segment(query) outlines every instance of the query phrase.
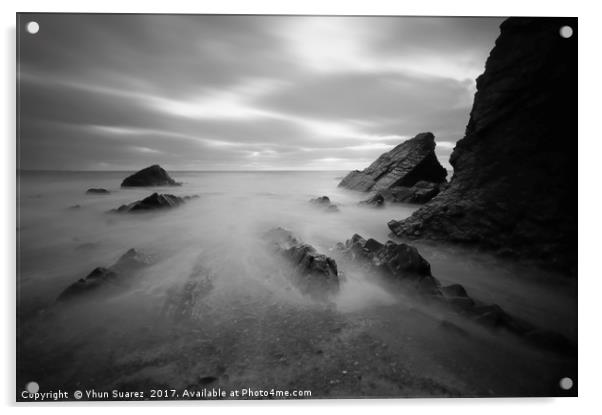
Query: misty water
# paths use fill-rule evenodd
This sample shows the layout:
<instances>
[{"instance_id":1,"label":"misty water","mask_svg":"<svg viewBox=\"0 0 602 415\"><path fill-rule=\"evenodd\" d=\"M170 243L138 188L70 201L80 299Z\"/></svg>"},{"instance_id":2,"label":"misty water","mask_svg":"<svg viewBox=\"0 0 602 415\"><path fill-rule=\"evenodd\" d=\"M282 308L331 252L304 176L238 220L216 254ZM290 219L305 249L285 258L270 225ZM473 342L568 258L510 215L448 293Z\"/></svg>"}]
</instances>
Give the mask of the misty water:
<instances>
[{"instance_id":1,"label":"misty water","mask_svg":"<svg viewBox=\"0 0 602 415\"><path fill-rule=\"evenodd\" d=\"M332 247L357 233L383 242L390 238L387 221L409 216L417 207L399 204L376 210L356 205L367 196L336 187L345 172L172 172L182 187L147 189L118 187L128 172L20 172L18 203L18 349L19 385L36 380L43 391L55 389L137 390L153 388L244 388L312 391L312 397L493 396L558 394L558 379L571 375L576 378L575 359L535 348L508 333L493 333L457 316L445 314L399 292L392 292L370 275L339 258ZM462 248L423 242L411 242L431 264L433 275L444 283L462 283L472 297L502 306L508 313L576 340L576 284L565 277ZM319 251L336 259L343 276L340 292L329 302L318 302L301 294L291 282L289 269L260 238L264 232L280 225ZM102 293L74 303L56 304L56 299L65 288L100 266L109 267L131 247L151 257L152 264L130 278L120 290ZM116 214L109 211L155 192L200 196L175 209L143 214ZM186 292L187 282L200 270L211 282L209 290ZM307 203L310 198L324 195L340 206L340 212L327 212ZM85 195L90 187L107 188L109 195ZM450 330L440 322L451 321L463 330Z\"/></svg>"}]
</instances>

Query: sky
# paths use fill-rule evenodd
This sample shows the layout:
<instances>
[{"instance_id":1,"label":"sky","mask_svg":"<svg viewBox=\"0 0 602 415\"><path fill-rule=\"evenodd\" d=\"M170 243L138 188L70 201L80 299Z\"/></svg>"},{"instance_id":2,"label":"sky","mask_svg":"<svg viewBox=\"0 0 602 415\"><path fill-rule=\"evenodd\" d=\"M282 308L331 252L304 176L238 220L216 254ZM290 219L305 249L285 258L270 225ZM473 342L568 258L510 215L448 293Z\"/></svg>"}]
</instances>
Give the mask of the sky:
<instances>
[{"instance_id":1,"label":"sky","mask_svg":"<svg viewBox=\"0 0 602 415\"><path fill-rule=\"evenodd\" d=\"M496 40L502 18L342 17L294 16L124 15L100 15L26 14L18 22L19 165L20 169L65 170L133 170L157 163L170 170L349 170L366 168L377 156L421 132L434 132L440 163L449 168L448 160L456 141L462 138L472 105L476 77L483 72L486 59ZM39 33L29 35L24 27L29 20L39 22Z\"/></svg>"}]
</instances>

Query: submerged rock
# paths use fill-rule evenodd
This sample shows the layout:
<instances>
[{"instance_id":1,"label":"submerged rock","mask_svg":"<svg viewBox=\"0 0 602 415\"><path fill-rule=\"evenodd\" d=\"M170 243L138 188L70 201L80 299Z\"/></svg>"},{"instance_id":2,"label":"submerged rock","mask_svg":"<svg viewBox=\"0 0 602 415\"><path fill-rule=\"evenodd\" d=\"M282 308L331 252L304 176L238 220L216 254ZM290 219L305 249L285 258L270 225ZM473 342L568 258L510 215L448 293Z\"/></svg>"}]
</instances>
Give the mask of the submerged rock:
<instances>
[{"instance_id":1,"label":"submerged rock","mask_svg":"<svg viewBox=\"0 0 602 415\"><path fill-rule=\"evenodd\" d=\"M419 134L413 138L401 143L392 150L383 154L367 168L362 171L352 171L340 182L339 186L358 191L378 191L395 187L411 187L420 181L439 183L445 182L447 172L440 164L434 152L435 146L434 134L428 132Z\"/></svg>"},{"instance_id":2,"label":"submerged rock","mask_svg":"<svg viewBox=\"0 0 602 415\"><path fill-rule=\"evenodd\" d=\"M57 300L60 301L64 301L69 299L91 291L104 285L108 282L117 278L117 274L111 270L103 267L98 267L85 277L80 279L71 285L60 294Z\"/></svg>"},{"instance_id":3,"label":"submerged rock","mask_svg":"<svg viewBox=\"0 0 602 415\"><path fill-rule=\"evenodd\" d=\"M181 197L170 194L163 194L153 193L153 194L144 199L127 205L123 205L113 211L121 213L128 213L155 210L166 209L176 207L182 204L188 200L199 196L187 196Z\"/></svg>"},{"instance_id":4,"label":"submerged rock","mask_svg":"<svg viewBox=\"0 0 602 415\"><path fill-rule=\"evenodd\" d=\"M302 243L294 237L291 232L282 228L275 228L267 232L264 237L278 253L288 260L294 267L294 271L293 282L301 292L319 300L327 299L331 295L339 291L340 280L336 262L331 258L325 255L319 253L310 245Z\"/></svg>"},{"instance_id":5,"label":"submerged rock","mask_svg":"<svg viewBox=\"0 0 602 415\"><path fill-rule=\"evenodd\" d=\"M119 258L117 262L108 268L98 267L85 277L80 279L65 289L56 300L62 302L82 297L93 292L97 292L99 288L107 288L111 287L116 288L122 287L128 276L151 264L150 258L134 249L130 249L123 255Z\"/></svg>"},{"instance_id":6,"label":"submerged rock","mask_svg":"<svg viewBox=\"0 0 602 415\"><path fill-rule=\"evenodd\" d=\"M152 165L137 172L129 176L122 181L121 187L137 187L160 186L177 186L181 185L171 178L165 170L158 165Z\"/></svg>"},{"instance_id":7,"label":"submerged rock","mask_svg":"<svg viewBox=\"0 0 602 415\"><path fill-rule=\"evenodd\" d=\"M321 196L310 200L310 203L324 209L329 212L338 212L339 210L338 206L330 201L329 197L325 196Z\"/></svg>"},{"instance_id":8,"label":"submerged rock","mask_svg":"<svg viewBox=\"0 0 602 415\"><path fill-rule=\"evenodd\" d=\"M111 193L107 190L103 188L91 188L86 191L86 194L108 194Z\"/></svg>"},{"instance_id":9,"label":"submerged rock","mask_svg":"<svg viewBox=\"0 0 602 415\"><path fill-rule=\"evenodd\" d=\"M470 309L475 305L475 301L469 297L465 289L462 285L458 284L453 284L448 286L442 287L440 289L443 295L449 304L455 309L459 311L464 311Z\"/></svg>"},{"instance_id":10,"label":"submerged rock","mask_svg":"<svg viewBox=\"0 0 602 415\"><path fill-rule=\"evenodd\" d=\"M487 61L485 71L477 80L477 91L464 138L458 141L450 159L454 174L449 187L407 219L388 223L391 230L397 236L444 240L468 244L507 255L535 260L542 264L576 276L577 262L577 37L566 39L557 34L562 25L576 26L576 18L516 18L506 19L501 26L501 32Z\"/></svg>"},{"instance_id":11,"label":"submerged rock","mask_svg":"<svg viewBox=\"0 0 602 415\"><path fill-rule=\"evenodd\" d=\"M385 202L385 198L379 193L377 193L377 194L366 200L358 202L360 206L365 206L377 208L384 207Z\"/></svg>"},{"instance_id":12,"label":"submerged rock","mask_svg":"<svg viewBox=\"0 0 602 415\"><path fill-rule=\"evenodd\" d=\"M151 264L151 258L133 248L132 248L119 258L117 262L110 268L117 272L127 272L135 270L147 266Z\"/></svg>"},{"instance_id":13,"label":"submerged rock","mask_svg":"<svg viewBox=\"0 0 602 415\"><path fill-rule=\"evenodd\" d=\"M451 284L453 285L446 286L441 288L442 293L445 295L452 297L468 297L467 291L466 290L462 285L458 284Z\"/></svg>"}]
</instances>

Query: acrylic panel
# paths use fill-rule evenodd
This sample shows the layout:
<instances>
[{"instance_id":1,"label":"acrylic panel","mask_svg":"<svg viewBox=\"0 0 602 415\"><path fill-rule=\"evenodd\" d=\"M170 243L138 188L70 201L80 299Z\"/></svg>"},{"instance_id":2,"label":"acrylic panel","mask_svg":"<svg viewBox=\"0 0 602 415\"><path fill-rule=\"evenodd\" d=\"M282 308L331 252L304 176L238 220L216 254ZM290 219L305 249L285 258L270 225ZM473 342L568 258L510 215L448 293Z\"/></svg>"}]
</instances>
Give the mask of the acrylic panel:
<instances>
[{"instance_id":1,"label":"acrylic panel","mask_svg":"<svg viewBox=\"0 0 602 415\"><path fill-rule=\"evenodd\" d=\"M577 18L240 15L54 14L17 14L17 401L387 398L577 396Z\"/></svg>"}]
</instances>

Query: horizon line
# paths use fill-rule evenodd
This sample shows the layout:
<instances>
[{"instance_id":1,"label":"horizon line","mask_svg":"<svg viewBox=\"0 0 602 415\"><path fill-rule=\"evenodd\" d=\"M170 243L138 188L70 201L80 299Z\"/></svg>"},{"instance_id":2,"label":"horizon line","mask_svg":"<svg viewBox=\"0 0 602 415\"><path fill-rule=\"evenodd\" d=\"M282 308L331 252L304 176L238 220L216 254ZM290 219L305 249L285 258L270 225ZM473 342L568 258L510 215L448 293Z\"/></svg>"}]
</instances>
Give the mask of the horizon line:
<instances>
[{"instance_id":1,"label":"horizon line","mask_svg":"<svg viewBox=\"0 0 602 415\"><path fill-rule=\"evenodd\" d=\"M309 172L342 171L340 172L354 171L347 169L341 170L337 169L331 170L333 169L265 169L243 170L212 169L200 170L182 169L184 170L166 169L169 172L296 172L305 171ZM109 170L87 169L27 169L17 168L16 172L94 172L123 172L138 171L142 169L135 170L117 169Z\"/></svg>"}]
</instances>

